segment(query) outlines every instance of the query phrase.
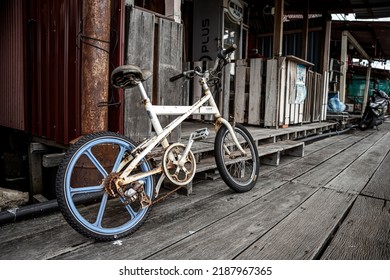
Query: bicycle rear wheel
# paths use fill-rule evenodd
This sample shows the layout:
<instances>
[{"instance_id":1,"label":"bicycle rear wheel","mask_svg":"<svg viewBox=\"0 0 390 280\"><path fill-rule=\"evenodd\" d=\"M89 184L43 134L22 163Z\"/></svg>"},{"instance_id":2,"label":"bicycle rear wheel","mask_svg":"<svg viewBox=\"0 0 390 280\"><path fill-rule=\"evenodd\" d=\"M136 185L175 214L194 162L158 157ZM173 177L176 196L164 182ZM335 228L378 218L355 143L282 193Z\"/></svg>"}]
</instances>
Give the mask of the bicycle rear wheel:
<instances>
[{"instance_id":1,"label":"bicycle rear wheel","mask_svg":"<svg viewBox=\"0 0 390 280\"><path fill-rule=\"evenodd\" d=\"M106 241L118 239L133 233L143 222L149 214L151 207L142 208L138 203L125 203L124 199L119 196L114 198L105 190L106 182L118 169L123 158L127 157L136 146L133 141L113 132L99 132L84 137L69 149L59 167L56 180L56 191L59 208L67 222L77 231L86 237L101 241ZM145 194L152 199L154 184L152 175L142 179ZM144 159L134 172L146 172L151 170L151 165Z\"/></svg>"},{"instance_id":2,"label":"bicycle rear wheel","mask_svg":"<svg viewBox=\"0 0 390 280\"><path fill-rule=\"evenodd\" d=\"M256 183L259 171L259 158L257 149L252 137L247 129L243 126L237 123L233 128L238 141L246 153L246 155L242 154L236 145L227 127L223 126L218 130L215 141L215 156L217 167L223 180L232 189L237 192L245 192L251 190Z\"/></svg>"}]
</instances>

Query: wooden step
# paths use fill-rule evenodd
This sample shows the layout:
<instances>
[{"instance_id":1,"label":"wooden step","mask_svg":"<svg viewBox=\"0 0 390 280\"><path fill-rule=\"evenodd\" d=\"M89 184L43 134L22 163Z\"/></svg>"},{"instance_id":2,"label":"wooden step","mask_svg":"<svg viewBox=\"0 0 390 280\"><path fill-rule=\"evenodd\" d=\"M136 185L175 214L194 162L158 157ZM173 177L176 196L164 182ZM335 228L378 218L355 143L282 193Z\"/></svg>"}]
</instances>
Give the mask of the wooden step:
<instances>
[{"instance_id":1,"label":"wooden step","mask_svg":"<svg viewBox=\"0 0 390 280\"><path fill-rule=\"evenodd\" d=\"M279 165L281 156L286 155L300 157L304 157L304 142L294 141L289 140L279 141L279 142L261 145L258 146L259 157L262 164L277 166ZM197 173L203 172L208 170L215 169L216 167L214 156L210 155L203 158L197 164Z\"/></svg>"},{"instance_id":2,"label":"wooden step","mask_svg":"<svg viewBox=\"0 0 390 280\"><path fill-rule=\"evenodd\" d=\"M304 157L304 142L294 141L289 140L286 140L273 143L262 145L259 146L259 152L260 162L263 164L278 166L280 162L280 158L282 155L286 155L300 157Z\"/></svg>"}]
</instances>

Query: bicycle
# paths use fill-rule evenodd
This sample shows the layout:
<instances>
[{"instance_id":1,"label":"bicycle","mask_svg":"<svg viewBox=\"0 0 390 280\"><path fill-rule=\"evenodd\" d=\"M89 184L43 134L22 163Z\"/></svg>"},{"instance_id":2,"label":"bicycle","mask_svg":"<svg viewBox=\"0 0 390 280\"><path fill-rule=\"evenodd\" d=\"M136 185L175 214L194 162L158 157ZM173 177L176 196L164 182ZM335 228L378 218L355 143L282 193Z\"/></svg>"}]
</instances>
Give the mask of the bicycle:
<instances>
[{"instance_id":1,"label":"bicycle","mask_svg":"<svg viewBox=\"0 0 390 280\"><path fill-rule=\"evenodd\" d=\"M145 108L154 129L155 134L139 144L124 136L113 132L99 132L84 136L70 147L58 169L56 181L56 191L59 208L65 219L76 231L85 236L100 241L115 240L129 235L138 229L149 215L152 204L161 199L159 195L161 186L166 179L179 187L190 184L196 172L196 160L191 148L194 141L207 138L209 132L207 128L197 130L192 133L187 144L179 143L170 144L167 139L168 134L192 114L214 115L215 119L216 135L214 144L216 165L221 177L230 188L237 192L245 192L251 190L256 183L259 171L259 158L257 148L251 135L245 127L240 124L231 125L228 121L222 118L209 87L208 83L219 81L223 67L230 62L230 54L237 48L233 45L225 50L221 49L213 68L203 71L199 68L183 72L171 78L170 82L182 78L191 79L198 75L203 92L203 96L191 106L160 106L152 105L142 84L152 74L133 65L118 66L111 74L111 83L118 88L138 87ZM159 123L158 115L175 115L179 116L164 128ZM160 176L156 184L154 177Z\"/></svg>"}]
</instances>

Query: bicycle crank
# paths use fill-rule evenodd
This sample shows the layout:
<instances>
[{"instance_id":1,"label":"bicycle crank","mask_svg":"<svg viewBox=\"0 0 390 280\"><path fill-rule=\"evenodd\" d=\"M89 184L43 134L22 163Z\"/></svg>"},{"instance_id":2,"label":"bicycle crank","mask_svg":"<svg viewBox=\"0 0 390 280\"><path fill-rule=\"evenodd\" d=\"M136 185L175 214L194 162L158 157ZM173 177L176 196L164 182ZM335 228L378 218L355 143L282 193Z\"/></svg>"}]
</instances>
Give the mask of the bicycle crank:
<instances>
[{"instance_id":1,"label":"bicycle crank","mask_svg":"<svg viewBox=\"0 0 390 280\"><path fill-rule=\"evenodd\" d=\"M164 172L167 179L174 184L181 186L185 185L191 182L195 175L196 167L196 161L195 157L188 147L183 144L179 143L175 143L168 147L164 154L162 163Z\"/></svg>"}]
</instances>

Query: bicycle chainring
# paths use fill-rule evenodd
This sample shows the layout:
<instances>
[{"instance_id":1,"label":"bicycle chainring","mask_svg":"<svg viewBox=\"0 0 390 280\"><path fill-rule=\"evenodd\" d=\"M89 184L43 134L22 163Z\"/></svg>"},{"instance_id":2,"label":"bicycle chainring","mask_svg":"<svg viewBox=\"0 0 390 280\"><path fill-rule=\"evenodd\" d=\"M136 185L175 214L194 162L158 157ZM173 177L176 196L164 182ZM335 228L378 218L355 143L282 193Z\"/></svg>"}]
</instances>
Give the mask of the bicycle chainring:
<instances>
[{"instance_id":1,"label":"bicycle chainring","mask_svg":"<svg viewBox=\"0 0 390 280\"><path fill-rule=\"evenodd\" d=\"M182 160L184 151L185 151L186 147L184 144L179 143L175 143L168 147L164 154L162 163L164 172L167 179L176 185L182 186L190 183L195 175L196 169L196 160L194 155L190 150L184 160Z\"/></svg>"}]
</instances>

